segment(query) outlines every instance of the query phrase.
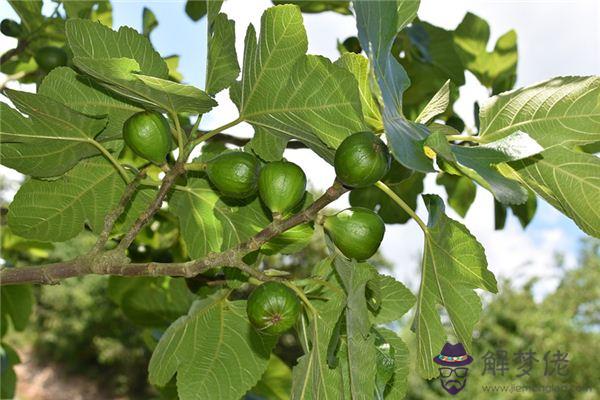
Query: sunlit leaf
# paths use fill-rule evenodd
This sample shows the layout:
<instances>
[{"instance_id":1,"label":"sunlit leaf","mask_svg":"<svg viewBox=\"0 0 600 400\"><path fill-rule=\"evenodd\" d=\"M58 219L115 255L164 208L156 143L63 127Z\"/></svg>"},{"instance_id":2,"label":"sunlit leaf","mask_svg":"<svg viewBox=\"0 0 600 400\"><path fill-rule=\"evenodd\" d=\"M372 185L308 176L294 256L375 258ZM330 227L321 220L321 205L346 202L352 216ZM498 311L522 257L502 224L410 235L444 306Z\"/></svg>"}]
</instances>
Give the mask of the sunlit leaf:
<instances>
[{"instance_id":1,"label":"sunlit leaf","mask_svg":"<svg viewBox=\"0 0 600 400\"><path fill-rule=\"evenodd\" d=\"M414 123L403 117L402 110L402 95L411 83L405 70L391 54L392 46L397 33L415 18L420 2L414 1L397 0L395 1L358 1L354 2L359 38L362 46L366 51L373 66L374 73L380 89L384 107L383 116L385 131L392 154L402 164L412 169L423 172L429 172L433 170L430 159L425 156L420 142L426 138L428 134L426 127Z\"/></svg>"},{"instance_id":2,"label":"sunlit leaf","mask_svg":"<svg viewBox=\"0 0 600 400\"><path fill-rule=\"evenodd\" d=\"M424 199L429 211L429 219L425 239L421 281L413 327L417 341L417 362L418 370L424 378L429 379L437 376L438 372L432 359L439 351L446 340L447 335L437 308L438 304L444 307L448 314L454 335L469 350L473 328L479 317L481 310L481 302L474 289L485 289L493 293L497 293L496 282L493 274L488 270L484 249L463 225L447 217L444 213L444 202L436 195L425 195Z\"/></svg>"},{"instance_id":3,"label":"sunlit leaf","mask_svg":"<svg viewBox=\"0 0 600 400\"><path fill-rule=\"evenodd\" d=\"M180 400L202 400L212 398L227 400L237 400L258 382L268 365L269 355L277 337L259 334L250 324L246 315L246 300L229 301L222 292L214 296L195 302L186 316L181 317L170 326L162 337L152 356L149 367L149 379L151 383L160 386L166 385L174 374L177 373L177 389Z\"/></svg>"}]
</instances>

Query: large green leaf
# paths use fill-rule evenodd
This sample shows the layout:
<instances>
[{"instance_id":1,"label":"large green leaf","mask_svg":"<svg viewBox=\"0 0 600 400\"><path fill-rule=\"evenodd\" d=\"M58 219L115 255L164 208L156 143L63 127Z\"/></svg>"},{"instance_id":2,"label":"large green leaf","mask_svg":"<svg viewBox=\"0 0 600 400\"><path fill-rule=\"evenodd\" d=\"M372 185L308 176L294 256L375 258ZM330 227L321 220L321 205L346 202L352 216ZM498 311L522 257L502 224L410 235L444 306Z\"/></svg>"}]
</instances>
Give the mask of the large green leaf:
<instances>
[{"instance_id":1,"label":"large green leaf","mask_svg":"<svg viewBox=\"0 0 600 400\"><path fill-rule=\"evenodd\" d=\"M195 297L188 289L184 279L178 279L166 277L161 277L149 281L142 285L136 286L122 294L120 306L126 316L138 325L152 327L167 327L177 318L187 313Z\"/></svg>"},{"instance_id":2,"label":"large green leaf","mask_svg":"<svg viewBox=\"0 0 600 400\"><path fill-rule=\"evenodd\" d=\"M340 350L340 359L348 365L341 368L345 376L344 380L349 391L351 399L363 399L370 398L375 391L376 359L375 339L370 333L371 324L366 299L366 286L368 281L378 279L376 270L368 264L350 261L338 256L334 261L336 270L342 281L347 295L345 314L346 343Z\"/></svg>"},{"instance_id":3,"label":"large green leaf","mask_svg":"<svg viewBox=\"0 0 600 400\"><path fill-rule=\"evenodd\" d=\"M18 331L22 331L26 326L29 320L30 315L32 311L35 300L32 288L30 285L16 285L12 286L2 286L0 289L0 297L2 306L0 312L2 322L6 322L8 317L12 322L13 328ZM3 326L2 330L4 333L5 329Z\"/></svg>"},{"instance_id":4,"label":"large green leaf","mask_svg":"<svg viewBox=\"0 0 600 400\"><path fill-rule=\"evenodd\" d=\"M101 232L106 214L116 206L125 188L125 183L112 164L101 157L94 157L81 162L57 180L51 181L30 179L21 186L9 208L8 223L14 233L24 237L44 241L59 242L72 238L84 229L84 225L89 225L94 232ZM153 197L154 189L147 188L138 191L128 207L123 226L124 230L137 216Z\"/></svg>"},{"instance_id":5,"label":"large green leaf","mask_svg":"<svg viewBox=\"0 0 600 400\"><path fill-rule=\"evenodd\" d=\"M409 289L392 277L384 275L378 274L376 279L379 286L380 297L378 307L371 318L374 324L384 324L399 320L403 316L412 308L415 302L415 297Z\"/></svg>"},{"instance_id":6,"label":"large green leaf","mask_svg":"<svg viewBox=\"0 0 600 400\"><path fill-rule=\"evenodd\" d=\"M438 91L449 79L453 84L453 91L451 91L451 102L455 101L458 97L458 92L455 88L465 84L463 64L455 49L452 32L420 20L414 20L412 24L397 36L393 49L393 53L406 70L411 80L411 86L406 90L403 105L405 115L416 117L423 107Z\"/></svg>"},{"instance_id":7,"label":"large green leaf","mask_svg":"<svg viewBox=\"0 0 600 400\"><path fill-rule=\"evenodd\" d=\"M525 132L545 148L558 145L572 146L600 142L600 77L558 77L535 85L492 97L480 109L480 134L483 142L492 142L505 137L517 131Z\"/></svg>"},{"instance_id":8,"label":"large green leaf","mask_svg":"<svg viewBox=\"0 0 600 400\"><path fill-rule=\"evenodd\" d=\"M352 73L357 81L360 94L361 105L365 121L374 130L379 130L383 128L383 124L380 110L370 87L370 68L368 59L361 55L353 53L345 53L334 63L346 69Z\"/></svg>"},{"instance_id":9,"label":"large green leaf","mask_svg":"<svg viewBox=\"0 0 600 400\"><path fill-rule=\"evenodd\" d=\"M278 357L272 353L271 355L267 369L258 383L252 390L251 392L264 398L274 400L289 400L291 391L292 381L292 373L290 367Z\"/></svg>"},{"instance_id":10,"label":"large green leaf","mask_svg":"<svg viewBox=\"0 0 600 400\"><path fill-rule=\"evenodd\" d=\"M481 18L471 13L467 13L462 21L454 32L454 41L458 52L466 68L476 76L482 84L490 88L494 88L494 93L510 89L514 83L518 58L517 47L517 37L515 31L510 31L501 36L496 43L494 51L487 53L487 46L490 35L490 29L488 23Z\"/></svg>"},{"instance_id":11,"label":"large green leaf","mask_svg":"<svg viewBox=\"0 0 600 400\"><path fill-rule=\"evenodd\" d=\"M54 99L79 112L87 115L108 116L108 122L106 127L99 136L99 139L121 138L123 124L133 114L144 110L123 98L117 97L88 77L80 75L70 68L61 67L53 70L45 77L39 88L38 93Z\"/></svg>"},{"instance_id":12,"label":"large green leaf","mask_svg":"<svg viewBox=\"0 0 600 400\"><path fill-rule=\"evenodd\" d=\"M450 80L447 80L443 86L439 90L431 99L417 117L416 120L417 122L426 124L432 120L436 116L445 112L447 108L450 103Z\"/></svg>"},{"instance_id":13,"label":"large green leaf","mask_svg":"<svg viewBox=\"0 0 600 400\"><path fill-rule=\"evenodd\" d=\"M391 330L383 328L378 328L377 331L385 340L393 350L394 364L394 370L393 375L386 385L383 398L391 400L402 399L404 398L408 389L408 379L410 360L410 355L406 344Z\"/></svg>"},{"instance_id":14,"label":"large green leaf","mask_svg":"<svg viewBox=\"0 0 600 400\"><path fill-rule=\"evenodd\" d=\"M177 190L173 195L170 202L171 211L179 217L182 235L191 258L201 258L211 251L218 252L227 249L249 238L267 225L269 221L262 208L258 198L247 201L222 200L206 179L190 178L185 189Z\"/></svg>"},{"instance_id":15,"label":"large green leaf","mask_svg":"<svg viewBox=\"0 0 600 400\"><path fill-rule=\"evenodd\" d=\"M149 379L152 384L160 386L166 385L174 374L177 373L177 388L180 400L196 399L201 400L213 398L237 400L257 383L267 367L271 350L277 340L276 336L261 335L251 326L246 316L246 301L229 301L222 292L212 297L195 302L187 315L180 318L171 325L162 337L152 356L149 366Z\"/></svg>"},{"instance_id":16,"label":"large green leaf","mask_svg":"<svg viewBox=\"0 0 600 400\"><path fill-rule=\"evenodd\" d=\"M0 127L0 151L2 164L28 175L39 177L48 177L60 175L69 170L82 159L98 153L94 137L106 126L107 120L103 118L94 118L78 113L58 102L43 95L7 90L8 97L29 119L3 102L1 108L2 117Z\"/></svg>"},{"instance_id":17,"label":"large green leaf","mask_svg":"<svg viewBox=\"0 0 600 400\"><path fill-rule=\"evenodd\" d=\"M505 162L524 159L542 151L542 147L534 140L525 133L518 131L497 141L474 147L470 147L451 145L453 155L459 163L475 171L485 182L479 182L492 192L497 200L504 204L523 204L528 198L527 192L517 181L508 178L498 172L495 166Z\"/></svg>"},{"instance_id":18,"label":"large green leaf","mask_svg":"<svg viewBox=\"0 0 600 400\"><path fill-rule=\"evenodd\" d=\"M171 113L186 112L203 114L217 104L211 97L196 87L182 84L169 80L146 75L138 74L140 67L136 61L130 58L121 58L99 59L79 57L75 57L73 61L77 67L85 73L104 83L108 88L134 101Z\"/></svg>"},{"instance_id":19,"label":"large green leaf","mask_svg":"<svg viewBox=\"0 0 600 400\"><path fill-rule=\"evenodd\" d=\"M459 175L455 175L447 173L441 173L436 180L437 183L444 186L448 197L448 203L453 210L463 218L466 216L467 212L475 199L476 193L476 187L472 180L467 177Z\"/></svg>"},{"instance_id":20,"label":"large green leaf","mask_svg":"<svg viewBox=\"0 0 600 400\"><path fill-rule=\"evenodd\" d=\"M574 221L585 232L596 237L600 237L600 210L598 206L598 199L600 199L600 160L597 156L569 149L562 146L557 146L546 150L539 155L523 160L508 163L514 169L521 180L532 190Z\"/></svg>"},{"instance_id":21,"label":"large green leaf","mask_svg":"<svg viewBox=\"0 0 600 400\"><path fill-rule=\"evenodd\" d=\"M407 120L402 113L402 95L411 83L405 70L391 54L391 50L397 33L415 18L420 2L400 0L392 1L362 1L354 1L358 32L362 48L365 49L371 61L376 79L379 86L384 107L383 116L385 131L392 154L401 163L409 168L424 172L434 171L430 161L423 152L421 141L427 137L428 133L426 127Z\"/></svg>"},{"instance_id":22,"label":"large green leaf","mask_svg":"<svg viewBox=\"0 0 600 400\"><path fill-rule=\"evenodd\" d=\"M484 249L463 225L447 217L444 213L444 202L436 195L425 195L424 199L429 212L429 219L425 239L421 281L413 326L417 341L417 359L418 369L425 379L430 379L437 376L438 372L432 359L440 350L447 336L437 309L438 304L444 307L448 314L454 336L469 349L470 348L472 331L481 311L481 301L473 289L480 288L497 293L496 282L493 274L488 270Z\"/></svg>"},{"instance_id":23,"label":"large green leaf","mask_svg":"<svg viewBox=\"0 0 600 400\"><path fill-rule=\"evenodd\" d=\"M332 369L328 364L327 360L330 343L336 324L345 305L345 299L337 293L333 293L328 301L312 300L311 302L319 314L310 316L310 321L303 317L299 327L302 333L303 346L305 353L299 360L292 373L292 400L336 400L344 398L347 387L343 387L344 381L339 369Z\"/></svg>"},{"instance_id":24,"label":"large green leaf","mask_svg":"<svg viewBox=\"0 0 600 400\"><path fill-rule=\"evenodd\" d=\"M267 128L255 126L255 134L245 147L246 151L251 151L261 158L263 160L268 162L281 160L287 145L288 141L286 137L275 135L269 132Z\"/></svg>"},{"instance_id":25,"label":"large green leaf","mask_svg":"<svg viewBox=\"0 0 600 400\"><path fill-rule=\"evenodd\" d=\"M235 22L228 19L225 14L219 13L214 19L209 16L210 32L208 43L206 78L206 93L213 95L221 90L229 87L237 77L240 71L237 59L235 47Z\"/></svg>"},{"instance_id":26,"label":"large green leaf","mask_svg":"<svg viewBox=\"0 0 600 400\"><path fill-rule=\"evenodd\" d=\"M327 11L331 11L350 16L351 12L349 8L350 4L350 1L344 0L273 0L273 4L295 4L299 6L302 12L309 13L318 13Z\"/></svg>"},{"instance_id":27,"label":"large green leaf","mask_svg":"<svg viewBox=\"0 0 600 400\"><path fill-rule=\"evenodd\" d=\"M117 32L99 23L87 20L71 19L66 22L66 36L74 57L98 59L127 58L134 59L139 66L139 71L143 74L164 79L168 79L168 67L159 54L153 48L149 40L131 28L123 26Z\"/></svg>"},{"instance_id":28,"label":"large green leaf","mask_svg":"<svg viewBox=\"0 0 600 400\"><path fill-rule=\"evenodd\" d=\"M242 80L230 89L231 96L241 112L239 116L256 127L263 127L268 134L277 135L285 139L299 139L324 158L331 161L333 157L333 148L337 147L345 137L366 127L362 117L359 94L356 81L351 73L322 57L306 56L307 40L300 11L296 6L284 5L270 8L262 15L260 36L257 41L255 29L251 24L246 33Z\"/></svg>"}]
</instances>

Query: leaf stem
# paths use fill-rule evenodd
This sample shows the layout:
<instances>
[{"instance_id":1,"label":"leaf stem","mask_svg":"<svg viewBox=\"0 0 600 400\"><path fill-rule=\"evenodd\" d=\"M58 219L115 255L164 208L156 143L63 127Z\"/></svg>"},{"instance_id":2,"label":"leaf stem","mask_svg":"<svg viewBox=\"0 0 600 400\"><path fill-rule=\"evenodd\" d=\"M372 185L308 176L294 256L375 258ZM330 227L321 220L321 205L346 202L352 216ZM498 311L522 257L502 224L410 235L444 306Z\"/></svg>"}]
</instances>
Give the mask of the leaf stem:
<instances>
[{"instance_id":1,"label":"leaf stem","mask_svg":"<svg viewBox=\"0 0 600 400\"><path fill-rule=\"evenodd\" d=\"M89 142L97 148L113 165L117 170L125 182L125 183L129 183L129 177L126 171L123 166L119 163L105 147L95 140L91 139Z\"/></svg>"},{"instance_id":2,"label":"leaf stem","mask_svg":"<svg viewBox=\"0 0 600 400\"><path fill-rule=\"evenodd\" d=\"M384 183L382 181L378 181L375 185L377 187L385 193L397 204L410 216L415 220L423 231L425 234L427 231L427 226L419 216L403 200Z\"/></svg>"},{"instance_id":3,"label":"leaf stem","mask_svg":"<svg viewBox=\"0 0 600 400\"><path fill-rule=\"evenodd\" d=\"M186 163L184 166L185 170L188 171L205 171L207 167L207 163L199 162L192 162L190 163Z\"/></svg>"},{"instance_id":4,"label":"leaf stem","mask_svg":"<svg viewBox=\"0 0 600 400\"><path fill-rule=\"evenodd\" d=\"M310 302L310 300L305 296L304 292L297 287L297 286L290 282L284 281L282 281L282 283L294 291L315 317L318 316L318 312Z\"/></svg>"},{"instance_id":5,"label":"leaf stem","mask_svg":"<svg viewBox=\"0 0 600 400\"><path fill-rule=\"evenodd\" d=\"M221 132L238 124L244 120L239 116L238 118L230 122L212 130L199 137L191 142L191 147L190 152L194 147L203 142L211 138Z\"/></svg>"},{"instance_id":6,"label":"leaf stem","mask_svg":"<svg viewBox=\"0 0 600 400\"><path fill-rule=\"evenodd\" d=\"M463 141L470 142L479 143L481 142L481 138L476 136L462 135L448 135L446 137L448 141Z\"/></svg>"},{"instance_id":7,"label":"leaf stem","mask_svg":"<svg viewBox=\"0 0 600 400\"><path fill-rule=\"evenodd\" d=\"M189 137L193 137L191 136L197 131L201 121L203 115L199 114L195 122L189 132Z\"/></svg>"},{"instance_id":8,"label":"leaf stem","mask_svg":"<svg viewBox=\"0 0 600 400\"><path fill-rule=\"evenodd\" d=\"M179 161L183 160L185 155L184 139L184 133L181 126L179 119L176 113L171 113L170 116L174 123L176 130L176 134L178 145L179 150L178 161Z\"/></svg>"}]
</instances>

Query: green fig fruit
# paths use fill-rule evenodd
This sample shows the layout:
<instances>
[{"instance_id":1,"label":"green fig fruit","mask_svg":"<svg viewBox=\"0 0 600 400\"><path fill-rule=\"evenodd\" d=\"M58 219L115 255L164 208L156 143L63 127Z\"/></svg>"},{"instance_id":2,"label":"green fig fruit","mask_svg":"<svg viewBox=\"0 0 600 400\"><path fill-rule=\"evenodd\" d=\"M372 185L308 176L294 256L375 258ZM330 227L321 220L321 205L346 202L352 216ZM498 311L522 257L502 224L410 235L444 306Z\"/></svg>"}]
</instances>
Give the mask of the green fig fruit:
<instances>
[{"instance_id":1,"label":"green fig fruit","mask_svg":"<svg viewBox=\"0 0 600 400\"><path fill-rule=\"evenodd\" d=\"M347 51L350 52L354 53L359 54L362 52L362 48L359 39L355 36L351 36L344 40L342 44Z\"/></svg>"},{"instance_id":2,"label":"green fig fruit","mask_svg":"<svg viewBox=\"0 0 600 400\"><path fill-rule=\"evenodd\" d=\"M326 232L338 249L348 258L363 261L373 256L379 247L383 238L385 231L385 224L379 215L368 209L360 207L351 207L334 215L326 217L323 225Z\"/></svg>"},{"instance_id":3,"label":"green fig fruit","mask_svg":"<svg viewBox=\"0 0 600 400\"><path fill-rule=\"evenodd\" d=\"M161 113L150 111L143 111L135 114L125 121L123 128L123 137L125 142L137 155L154 163L159 165L164 163L167 155L171 150L171 136L169 124L165 117Z\"/></svg>"},{"instance_id":4,"label":"green fig fruit","mask_svg":"<svg viewBox=\"0 0 600 400\"><path fill-rule=\"evenodd\" d=\"M23 32L22 26L17 22L13 20L9 19L3 19L0 23L0 32L5 35L11 37L20 37Z\"/></svg>"},{"instance_id":5,"label":"green fig fruit","mask_svg":"<svg viewBox=\"0 0 600 400\"><path fill-rule=\"evenodd\" d=\"M337 177L343 184L349 187L356 188L371 186L382 178L388 171L390 167L391 158L386 145L381 139L371 132L360 132L347 137L339 146L335 154L334 165Z\"/></svg>"},{"instance_id":6,"label":"green fig fruit","mask_svg":"<svg viewBox=\"0 0 600 400\"><path fill-rule=\"evenodd\" d=\"M53 69L67 64L67 53L61 48L56 47L52 46L47 46L41 48L36 52L34 57L36 62L41 69L47 72L49 72Z\"/></svg>"},{"instance_id":7,"label":"green fig fruit","mask_svg":"<svg viewBox=\"0 0 600 400\"><path fill-rule=\"evenodd\" d=\"M250 321L256 329L264 333L272 335L278 335L288 330L295 324L301 309L300 301L294 291L283 284L278 282L266 282L255 289L250 295L247 302L247 314Z\"/></svg>"},{"instance_id":8,"label":"green fig fruit","mask_svg":"<svg viewBox=\"0 0 600 400\"><path fill-rule=\"evenodd\" d=\"M302 169L297 165L293 163L285 161L278 161L267 164L262 168L259 176L258 187L260 197L268 208L274 213L284 213L290 210L300 202L304 196L307 182L306 176Z\"/></svg>"},{"instance_id":9,"label":"green fig fruit","mask_svg":"<svg viewBox=\"0 0 600 400\"><path fill-rule=\"evenodd\" d=\"M256 157L248 153L238 151L223 154L209 161L207 167L206 171L210 181L224 196L232 198L241 199L249 197L253 195L257 192L257 184L260 167L260 163Z\"/></svg>"}]
</instances>

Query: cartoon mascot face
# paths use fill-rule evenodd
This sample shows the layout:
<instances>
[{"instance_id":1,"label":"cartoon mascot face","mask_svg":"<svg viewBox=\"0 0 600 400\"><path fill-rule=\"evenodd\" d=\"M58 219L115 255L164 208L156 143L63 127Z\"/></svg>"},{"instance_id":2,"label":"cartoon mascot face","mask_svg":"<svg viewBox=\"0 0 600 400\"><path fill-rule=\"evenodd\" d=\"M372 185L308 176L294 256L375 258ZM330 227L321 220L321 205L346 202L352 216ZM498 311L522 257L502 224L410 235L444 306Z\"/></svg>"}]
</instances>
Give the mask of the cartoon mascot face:
<instances>
[{"instance_id":1,"label":"cartoon mascot face","mask_svg":"<svg viewBox=\"0 0 600 400\"><path fill-rule=\"evenodd\" d=\"M464 346L460 343L453 345L447 342L438 356L434 357L433 361L439 365L440 374L442 387L449 393L452 395L459 393L465 386L467 381L468 369L466 366L473 362L473 358L465 352Z\"/></svg>"}]
</instances>

